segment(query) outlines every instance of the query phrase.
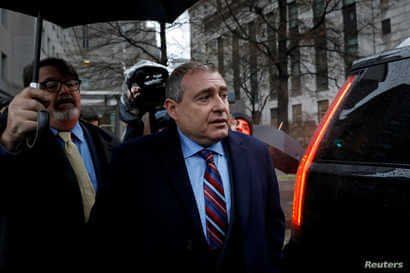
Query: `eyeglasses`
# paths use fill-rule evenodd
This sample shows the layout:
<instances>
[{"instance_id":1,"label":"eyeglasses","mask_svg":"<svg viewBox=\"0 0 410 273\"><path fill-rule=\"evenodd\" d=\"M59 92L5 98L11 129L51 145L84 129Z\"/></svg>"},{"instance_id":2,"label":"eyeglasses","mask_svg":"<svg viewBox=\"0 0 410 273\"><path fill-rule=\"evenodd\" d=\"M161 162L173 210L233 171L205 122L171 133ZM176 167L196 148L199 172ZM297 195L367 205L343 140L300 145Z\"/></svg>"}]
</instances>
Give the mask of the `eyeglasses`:
<instances>
[{"instance_id":1,"label":"eyeglasses","mask_svg":"<svg viewBox=\"0 0 410 273\"><path fill-rule=\"evenodd\" d=\"M79 91L81 81L77 79L73 79L73 80L62 81L56 80L48 80L41 83L40 84L40 89L42 89L48 91L52 93L56 93L60 91L62 87L63 83L70 91Z\"/></svg>"}]
</instances>

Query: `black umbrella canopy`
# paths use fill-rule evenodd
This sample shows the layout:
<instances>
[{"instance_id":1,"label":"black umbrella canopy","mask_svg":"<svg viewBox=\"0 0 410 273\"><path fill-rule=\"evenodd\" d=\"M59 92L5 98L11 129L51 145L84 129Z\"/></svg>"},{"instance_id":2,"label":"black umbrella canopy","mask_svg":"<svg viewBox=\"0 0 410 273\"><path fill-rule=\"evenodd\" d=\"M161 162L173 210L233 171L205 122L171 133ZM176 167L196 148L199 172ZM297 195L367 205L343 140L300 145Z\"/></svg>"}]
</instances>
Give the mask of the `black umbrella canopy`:
<instances>
[{"instance_id":1,"label":"black umbrella canopy","mask_svg":"<svg viewBox=\"0 0 410 273\"><path fill-rule=\"evenodd\" d=\"M299 143L299 142L288 135L284 132L277 129L275 127L263 125L254 126L253 136L264 142L269 145L269 150L274 166L278 169L286 173L296 173L297 168L301 157L304 151L303 147Z\"/></svg>"},{"instance_id":2,"label":"black umbrella canopy","mask_svg":"<svg viewBox=\"0 0 410 273\"><path fill-rule=\"evenodd\" d=\"M33 82L29 85L35 88L39 88L38 79L41 42L42 24L43 19L47 20L64 28L80 25L103 22L130 20L153 20L163 23L172 22L184 11L199 0L146 0L120 1L101 3L88 3L84 1L73 0L61 4L53 3L26 2L15 0L12 5L8 3L0 3L0 7L25 14L37 17L33 67ZM49 117L47 111L40 111L38 117L38 124L37 129L33 137L27 138L27 146L30 148L34 147L40 135L46 131L49 124Z\"/></svg>"},{"instance_id":3,"label":"black umbrella canopy","mask_svg":"<svg viewBox=\"0 0 410 273\"><path fill-rule=\"evenodd\" d=\"M135 20L153 20L163 23L172 22L184 11L199 0L139 0L115 2L110 3L87 5L86 1L72 0L62 6L54 4L52 5L45 3L28 3L17 0L13 2L13 6L9 3L1 3L0 7L25 14L37 17L37 24L35 38L34 71L33 78L35 83L38 79L38 65L40 57L42 24L43 19L58 25L64 28L94 23L114 21Z\"/></svg>"},{"instance_id":4,"label":"black umbrella canopy","mask_svg":"<svg viewBox=\"0 0 410 273\"><path fill-rule=\"evenodd\" d=\"M171 23L183 12L199 0L149 0L119 1L100 3L96 2L92 5L84 5L86 1L74 1L68 2L63 5L25 2L18 3L14 2L14 5L3 3L0 7L29 15L36 16L40 13L43 19L47 20L64 28L80 25L102 22L128 20L154 20L154 21Z\"/></svg>"}]
</instances>

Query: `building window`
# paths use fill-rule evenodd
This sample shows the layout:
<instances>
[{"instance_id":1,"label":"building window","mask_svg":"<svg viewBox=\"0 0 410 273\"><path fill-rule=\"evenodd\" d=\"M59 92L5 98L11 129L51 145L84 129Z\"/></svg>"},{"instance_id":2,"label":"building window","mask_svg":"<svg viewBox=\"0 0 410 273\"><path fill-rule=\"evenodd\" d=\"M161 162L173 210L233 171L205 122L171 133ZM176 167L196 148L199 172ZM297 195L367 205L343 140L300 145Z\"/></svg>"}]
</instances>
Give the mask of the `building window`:
<instances>
[{"instance_id":1,"label":"building window","mask_svg":"<svg viewBox=\"0 0 410 273\"><path fill-rule=\"evenodd\" d=\"M382 31L383 35L385 35L391 33L391 22L390 18L383 20L382 23Z\"/></svg>"},{"instance_id":2,"label":"building window","mask_svg":"<svg viewBox=\"0 0 410 273\"><path fill-rule=\"evenodd\" d=\"M255 22L250 22L248 25L248 30L250 39L249 42L249 71L251 98L251 104L259 103L258 102L259 99L258 94L258 67L257 56L256 35L256 26Z\"/></svg>"},{"instance_id":3,"label":"building window","mask_svg":"<svg viewBox=\"0 0 410 273\"><path fill-rule=\"evenodd\" d=\"M278 108L272 108L270 109L271 121L271 126L277 127L278 125Z\"/></svg>"},{"instance_id":4,"label":"building window","mask_svg":"<svg viewBox=\"0 0 410 273\"><path fill-rule=\"evenodd\" d=\"M216 0L217 11L218 10L219 12L222 8L222 5L221 0Z\"/></svg>"},{"instance_id":5,"label":"building window","mask_svg":"<svg viewBox=\"0 0 410 273\"><path fill-rule=\"evenodd\" d=\"M224 42L223 37L218 37L217 41L218 53L218 69L221 75L224 76Z\"/></svg>"},{"instance_id":6,"label":"building window","mask_svg":"<svg viewBox=\"0 0 410 273\"><path fill-rule=\"evenodd\" d=\"M277 99L278 92L280 87L280 84L276 67L272 64L269 67L269 77L270 87L270 99L272 100Z\"/></svg>"},{"instance_id":7,"label":"building window","mask_svg":"<svg viewBox=\"0 0 410 273\"><path fill-rule=\"evenodd\" d=\"M315 47L315 51L316 77L316 81L317 91L328 90L328 69L327 46L327 38L326 23L321 21L324 13L324 0L315 0L313 3L313 14L314 12L313 20L314 24L319 26L317 28L317 33L314 38Z\"/></svg>"},{"instance_id":8,"label":"building window","mask_svg":"<svg viewBox=\"0 0 410 273\"><path fill-rule=\"evenodd\" d=\"M46 46L47 50L46 54L49 56L50 56L51 52L51 40L48 36L47 39L47 48Z\"/></svg>"},{"instance_id":9,"label":"building window","mask_svg":"<svg viewBox=\"0 0 410 273\"><path fill-rule=\"evenodd\" d=\"M313 10L314 18L315 20L321 18L324 14L325 11L324 0L314 0L313 3Z\"/></svg>"},{"instance_id":10,"label":"building window","mask_svg":"<svg viewBox=\"0 0 410 273\"><path fill-rule=\"evenodd\" d=\"M329 104L328 100L320 100L322 101L318 101L318 121L320 122L323 117L326 113L328 109L329 105Z\"/></svg>"},{"instance_id":11,"label":"building window","mask_svg":"<svg viewBox=\"0 0 410 273\"><path fill-rule=\"evenodd\" d=\"M352 4L353 4L357 1L355 0L343 0L343 5L346 6Z\"/></svg>"},{"instance_id":12,"label":"building window","mask_svg":"<svg viewBox=\"0 0 410 273\"><path fill-rule=\"evenodd\" d=\"M380 0L380 6L383 10L384 9L388 8L389 4L389 0Z\"/></svg>"},{"instance_id":13,"label":"building window","mask_svg":"<svg viewBox=\"0 0 410 273\"><path fill-rule=\"evenodd\" d=\"M288 7L289 27L290 30L294 29L298 27L298 11L297 7L296 2L291 2L293 3L289 3Z\"/></svg>"},{"instance_id":14,"label":"building window","mask_svg":"<svg viewBox=\"0 0 410 273\"><path fill-rule=\"evenodd\" d=\"M240 65L239 58L240 60L239 53L239 41L238 37L234 34L232 37L232 56L233 76L233 86L235 94L235 99L239 100L240 98Z\"/></svg>"},{"instance_id":15,"label":"building window","mask_svg":"<svg viewBox=\"0 0 410 273\"><path fill-rule=\"evenodd\" d=\"M279 81L278 76L277 69L273 61L272 62L273 57L277 56L277 34L275 30L276 29L275 22L275 17L273 13L271 13L267 15L268 20L267 21L267 31L269 50L270 48L271 53L268 58L269 58L269 72L270 94L270 100L277 99L277 97L279 86Z\"/></svg>"},{"instance_id":16,"label":"building window","mask_svg":"<svg viewBox=\"0 0 410 273\"><path fill-rule=\"evenodd\" d=\"M7 61L7 55L3 53L1 53L1 79L4 81L8 80L7 79L8 74L7 71L8 66Z\"/></svg>"},{"instance_id":17,"label":"building window","mask_svg":"<svg viewBox=\"0 0 410 273\"><path fill-rule=\"evenodd\" d=\"M302 95L301 94L301 88L300 69L300 52L299 48L295 48L291 54L291 76L292 96Z\"/></svg>"},{"instance_id":18,"label":"building window","mask_svg":"<svg viewBox=\"0 0 410 273\"><path fill-rule=\"evenodd\" d=\"M328 88L328 65L327 52L325 48L321 47L322 42L318 41L317 43L315 60L316 58L316 70L317 74L316 77L316 81L317 91L321 91L329 89Z\"/></svg>"},{"instance_id":19,"label":"building window","mask_svg":"<svg viewBox=\"0 0 410 273\"><path fill-rule=\"evenodd\" d=\"M300 67L300 51L298 37L298 9L295 1L289 4L288 9L290 40L290 48L294 49L290 52L291 78L291 85L292 89L291 94L293 96L301 94L301 81L300 76L301 72Z\"/></svg>"},{"instance_id":20,"label":"building window","mask_svg":"<svg viewBox=\"0 0 410 273\"><path fill-rule=\"evenodd\" d=\"M357 57L358 51L358 36L357 29L356 6L354 1L344 1L345 5L343 8L343 15L344 31L345 53L345 62L346 72L353 62Z\"/></svg>"},{"instance_id":21,"label":"building window","mask_svg":"<svg viewBox=\"0 0 410 273\"><path fill-rule=\"evenodd\" d=\"M299 124L302 123L302 104L297 104L292 106L292 117L293 123Z\"/></svg>"},{"instance_id":22,"label":"building window","mask_svg":"<svg viewBox=\"0 0 410 273\"><path fill-rule=\"evenodd\" d=\"M85 24L82 28L82 45L84 49L88 49L89 47L89 35L88 26L86 25Z\"/></svg>"},{"instance_id":23,"label":"building window","mask_svg":"<svg viewBox=\"0 0 410 273\"><path fill-rule=\"evenodd\" d=\"M209 40L206 44L206 63L211 63L216 65L218 61L217 58L217 39L211 39L213 40Z\"/></svg>"},{"instance_id":24,"label":"building window","mask_svg":"<svg viewBox=\"0 0 410 273\"><path fill-rule=\"evenodd\" d=\"M2 26L6 28L7 26L8 17L7 14L8 14L6 9L4 9L0 8L0 21Z\"/></svg>"}]
</instances>

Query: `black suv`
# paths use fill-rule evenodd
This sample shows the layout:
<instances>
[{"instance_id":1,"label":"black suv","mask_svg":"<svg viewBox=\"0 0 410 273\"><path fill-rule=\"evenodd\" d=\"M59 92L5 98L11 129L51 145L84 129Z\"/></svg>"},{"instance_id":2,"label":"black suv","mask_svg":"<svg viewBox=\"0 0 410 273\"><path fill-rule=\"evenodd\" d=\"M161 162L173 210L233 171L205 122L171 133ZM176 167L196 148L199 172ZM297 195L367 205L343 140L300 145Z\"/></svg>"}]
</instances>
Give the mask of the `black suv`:
<instances>
[{"instance_id":1,"label":"black suv","mask_svg":"<svg viewBox=\"0 0 410 273\"><path fill-rule=\"evenodd\" d=\"M291 238L285 249L285 268L291 272L380 272L409 272L410 226L410 46L392 50L370 57L355 62L345 84L340 90L314 135L299 165L295 187Z\"/></svg>"}]
</instances>

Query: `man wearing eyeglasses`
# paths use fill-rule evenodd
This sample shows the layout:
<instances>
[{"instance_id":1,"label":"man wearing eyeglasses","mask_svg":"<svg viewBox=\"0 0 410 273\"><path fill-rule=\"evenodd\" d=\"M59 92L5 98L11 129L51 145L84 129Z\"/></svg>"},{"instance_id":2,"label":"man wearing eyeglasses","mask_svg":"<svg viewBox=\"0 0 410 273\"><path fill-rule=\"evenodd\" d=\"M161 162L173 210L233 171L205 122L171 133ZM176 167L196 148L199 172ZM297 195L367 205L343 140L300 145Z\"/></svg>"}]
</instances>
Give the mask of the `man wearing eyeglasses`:
<instances>
[{"instance_id":1,"label":"man wearing eyeglasses","mask_svg":"<svg viewBox=\"0 0 410 273\"><path fill-rule=\"evenodd\" d=\"M95 196L101 185L108 163L112 146L119 142L101 129L80 120L80 81L78 75L72 66L61 59L48 58L40 61L39 79L40 89L27 87L11 101L7 110L0 118L0 168L2 176L0 180L0 271L4 270L17 271L21 269L41 269L42 271L70 269L91 259L93 252L89 244L90 238L88 222ZM31 149L24 148L25 138L37 128L37 116L39 110L47 110L50 115L50 130L40 138L40 142ZM32 66L28 66L24 71L24 85L28 86L31 82Z\"/></svg>"}]
</instances>

